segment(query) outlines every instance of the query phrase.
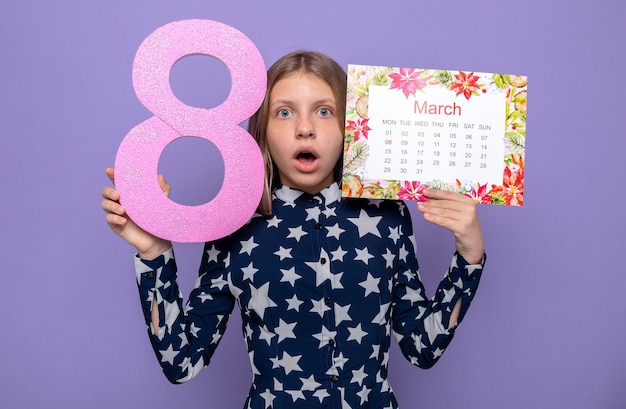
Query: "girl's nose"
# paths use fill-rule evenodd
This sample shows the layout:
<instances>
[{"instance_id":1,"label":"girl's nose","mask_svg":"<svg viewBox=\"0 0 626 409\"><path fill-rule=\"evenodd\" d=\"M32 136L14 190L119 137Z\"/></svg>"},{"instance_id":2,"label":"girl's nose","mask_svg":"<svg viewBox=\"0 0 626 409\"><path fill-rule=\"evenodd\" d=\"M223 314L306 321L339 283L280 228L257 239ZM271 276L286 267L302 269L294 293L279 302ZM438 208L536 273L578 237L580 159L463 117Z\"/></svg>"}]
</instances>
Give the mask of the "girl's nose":
<instances>
[{"instance_id":1,"label":"girl's nose","mask_svg":"<svg viewBox=\"0 0 626 409\"><path fill-rule=\"evenodd\" d=\"M313 123L309 117L303 116L297 121L296 128L296 133L297 137L302 138L310 138L315 136L315 133Z\"/></svg>"}]
</instances>

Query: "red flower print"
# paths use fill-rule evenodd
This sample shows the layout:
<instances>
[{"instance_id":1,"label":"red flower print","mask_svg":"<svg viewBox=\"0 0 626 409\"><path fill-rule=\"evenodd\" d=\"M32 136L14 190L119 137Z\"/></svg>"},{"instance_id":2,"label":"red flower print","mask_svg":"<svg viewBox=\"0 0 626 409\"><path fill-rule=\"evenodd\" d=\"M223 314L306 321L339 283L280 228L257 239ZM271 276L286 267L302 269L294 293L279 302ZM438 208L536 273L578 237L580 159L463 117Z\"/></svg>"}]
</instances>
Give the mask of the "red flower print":
<instances>
[{"instance_id":1,"label":"red flower print","mask_svg":"<svg viewBox=\"0 0 626 409\"><path fill-rule=\"evenodd\" d=\"M468 74L461 71L460 70L459 74L455 75L455 79L452 85L450 86L450 90L455 91L457 96L463 94L468 101L472 94L480 89L480 87L478 83L479 77L472 72Z\"/></svg>"},{"instance_id":2,"label":"red flower print","mask_svg":"<svg viewBox=\"0 0 626 409\"><path fill-rule=\"evenodd\" d=\"M523 205L524 179L524 169L522 166L513 172L509 166L507 166L504 171L503 186L494 186L492 193L500 192L504 195L506 205L519 206Z\"/></svg>"},{"instance_id":3,"label":"red flower print","mask_svg":"<svg viewBox=\"0 0 626 409\"><path fill-rule=\"evenodd\" d=\"M417 181L404 181L402 185L400 190L397 195L397 198L401 200L413 200L424 201L428 200L427 197L422 194L423 190L428 187L427 185Z\"/></svg>"},{"instance_id":4,"label":"red flower print","mask_svg":"<svg viewBox=\"0 0 626 409\"><path fill-rule=\"evenodd\" d=\"M426 80L420 77L421 73L415 69L400 68L398 73L392 73L388 75L392 80L390 87L390 89L401 89L407 99L410 94L415 95L416 90L423 88L427 85Z\"/></svg>"},{"instance_id":5,"label":"red flower print","mask_svg":"<svg viewBox=\"0 0 626 409\"><path fill-rule=\"evenodd\" d=\"M487 184L481 185L479 182L475 188L473 185L471 190L465 193L465 195L473 199L477 203L487 204L491 202L491 198L489 195L490 192L487 191Z\"/></svg>"},{"instance_id":6,"label":"red flower print","mask_svg":"<svg viewBox=\"0 0 626 409\"><path fill-rule=\"evenodd\" d=\"M348 132L352 132L354 136L354 141L357 141L362 138L367 140L368 132L372 129L367 126L369 119L358 119L355 121L349 120L346 129Z\"/></svg>"}]
</instances>

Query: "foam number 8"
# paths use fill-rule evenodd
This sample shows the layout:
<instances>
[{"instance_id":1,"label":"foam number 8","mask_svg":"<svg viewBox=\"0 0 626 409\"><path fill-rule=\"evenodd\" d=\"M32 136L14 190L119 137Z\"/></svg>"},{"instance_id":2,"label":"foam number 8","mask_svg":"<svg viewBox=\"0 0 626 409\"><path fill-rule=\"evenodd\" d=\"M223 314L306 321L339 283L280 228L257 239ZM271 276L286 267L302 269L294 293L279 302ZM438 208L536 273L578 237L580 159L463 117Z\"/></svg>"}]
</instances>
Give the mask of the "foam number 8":
<instances>
[{"instance_id":1,"label":"foam number 8","mask_svg":"<svg viewBox=\"0 0 626 409\"><path fill-rule=\"evenodd\" d=\"M226 236L245 224L256 210L263 190L264 168L261 152L251 135L238 125L252 115L261 104L266 90L266 69L262 57L256 47L244 34L225 24L208 20L183 20L168 24L158 29L145 39L138 50L133 64L133 83L137 98L155 115L131 130L120 144L115 161L115 185L120 194L120 200L132 220L145 230L161 238L179 242L203 242ZM175 203L164 195L160 188L157 177L159 159L166 146L173 141L184 136L201 137L213 143L222 155L224 166L224 179L220 191L210 202L198 206L188 206ZM222 104L211 109L188 106L175 97L170 86L169 75L173 66L179 59L194 54L201 54L216 57L226 65L231 75L231 92Z\"/></svg>"}]
</instances>

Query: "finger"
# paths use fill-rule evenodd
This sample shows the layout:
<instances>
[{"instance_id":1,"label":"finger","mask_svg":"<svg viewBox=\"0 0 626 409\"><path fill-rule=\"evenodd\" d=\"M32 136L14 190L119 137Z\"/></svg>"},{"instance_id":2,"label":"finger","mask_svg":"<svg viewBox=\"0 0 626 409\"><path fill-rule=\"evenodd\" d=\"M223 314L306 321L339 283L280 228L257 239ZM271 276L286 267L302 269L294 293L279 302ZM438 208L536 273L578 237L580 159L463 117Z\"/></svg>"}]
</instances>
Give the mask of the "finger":
<instances>
[{"instance_id":1,"label":"finger","mask_svg":"<svg viewBox=\"0 0 626 409\"><path fill-rule=\"evenodd\" d=\"M118 202L106 199L102 199L101 206L104 211L109 214L114 214L119 215L121 216L125 214L125 210L123 206L121 206Z\"/></svg>"},{"instance_id":2,"label":"finger","mask_svg":"<svg viewBox=\"0 0 626 409\"><path fill-rule=\"evenodd\" d=\"M158 178L159 184L161 188L161 189L168 198L171 190L171 187L166 181L163 175L159 173Z\"/></svg>"},{"instance_id":3,"label":"finger","mask_svg":"<svg viewBox=\"0 0 626 409\"><path fill-rule=\"evenodd\" d=\"M450 217L455 219L459 217L458 214L464 214L471 208L472 204L464 203L457 200L443 199L431 200L424 202L418 202L417 206L419 211L439 216Z\"/></svg>"},{"instance_id":4,"label":"finger","mask_svg":"<svg viewBox=\"0 0 626 409\"><path fill-rule=\"evenodd\" d=\"M119 201L119 192L113 188L109 186L108 186L102 189L101 196L105 199L116 201Z\"/></svg>"},{"instance_id":5,"label":"finger","mask_svg":"<svg viewBox=\"0 0 626 409\"><path fill-rule=\"evenodd\" d=\"M124 227L128 221L128 219L124 217L114 214L109 213L106 217L106 221L109 226L114 229Z\"/></svg>"},{"instance_id":6,"label":"finger","mask_svg":"<svg viewBox=\"0 0 626 409\"><path fill-rule=\"evenodd\" d=\"M105 172L109 179L110 179L113 184L114 182L114 169L111 167L107 167L105 170Z\"/></svg>"},{"instance_id":7,"label":"finger","mask_svg":"<svg viewBox=\"0 0 626 409\"><path fill-rule=\"evenodd\" d=\"M452 196L446 195L442 195L450 198L435 200L430 200L426 202L419 202L417 205L418 210L423 213L426 220L438 225L446 227L452 230L462 229L466 224L472 224L477 217L476 203L472 199L453 192L447 192L452 194Z\"/></svg>"},{"instance_id":8,"label":"finger","mask_svg":"<svg viewBox=\"0 0 626 409\"><path fill-rule=\"evenodd\" d=\"M423 216L425 220L436 225L452 230L460 221L455 213L438 212L434 212L424 212Z\"/></svg>"},{"instance_id":9,"label":"finger","mask_svg":"<svg viewBox=\"0 0 626 409\"><path fill-rule=\"evenodd\" d=\"M472 200L471 198L462 194L452 191L428 188L423 191L424 195L431 199L441 200L462 201L460 202L467 201L467 199Z\"/></svg>"}]
</instances>

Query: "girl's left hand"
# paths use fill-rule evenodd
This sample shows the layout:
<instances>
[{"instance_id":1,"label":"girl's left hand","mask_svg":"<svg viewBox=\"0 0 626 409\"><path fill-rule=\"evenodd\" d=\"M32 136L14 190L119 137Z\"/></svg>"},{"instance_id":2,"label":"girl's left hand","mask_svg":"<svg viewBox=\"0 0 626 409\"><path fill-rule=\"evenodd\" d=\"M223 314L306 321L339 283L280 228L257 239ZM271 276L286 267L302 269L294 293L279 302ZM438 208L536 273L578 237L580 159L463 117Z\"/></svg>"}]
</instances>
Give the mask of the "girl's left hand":
<instances>
[{"instance_id":1,"label":"girl's left hand","mask_svg":"<svg viewBox=\"0 0 626 409\"><path fill-rule=\"evenodd\" d=\"M435 224L446 228L452 232L455 238L456 250L460 254L471 264L477 264L481 262L484 252L484 244L482 232L475 201L471 198L455 192L427 188L422 192L429 200L417 203L418 210L423 213L424 219Z\"/></svg>"}]
</instances>

